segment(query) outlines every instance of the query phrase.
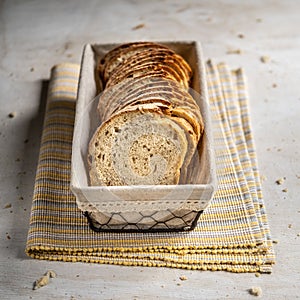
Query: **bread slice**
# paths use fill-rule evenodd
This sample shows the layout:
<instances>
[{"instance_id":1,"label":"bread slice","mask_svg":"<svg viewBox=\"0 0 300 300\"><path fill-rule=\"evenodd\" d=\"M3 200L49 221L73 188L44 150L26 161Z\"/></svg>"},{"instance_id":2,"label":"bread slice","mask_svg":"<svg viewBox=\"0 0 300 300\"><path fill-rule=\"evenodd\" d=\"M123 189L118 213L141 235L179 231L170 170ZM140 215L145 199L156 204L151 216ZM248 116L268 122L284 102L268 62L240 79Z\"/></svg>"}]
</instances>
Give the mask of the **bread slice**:
<instances>
[{"instance_id":1,"label":"bread slice","mask_svg":"<svg viewBox=\"0 0 300 300\"><path fill-rule=\"evenodd\" d=\"M144 50L152 51L156 49L170 49L167 47L156 43L150 42L134 42L132 43L128 43L118 46L110 51L101 59L99 63L98 68L100 75L105 84L107 80L108 80L110 76L119 65L123 63L125 59L135 55Z\"/></svg>"},{"instance_id":2,"label":"bread slice","mask_svg":"<svg viewBox=\"0 0 300 300\"><path fill-rule=\"evenodd\" d=\"M105 113L102 115L105 121L112 114L128 105L132 105L150 102L152 99L164 101L165 104L169 103L169 108L172 110L174 115L184 118L191 124L198 138L199 139L203 129L203 123L199 108L197 104L190 94L172 81L160 80L155 81L146 79L144 82L139 82L138 86L131 85L131 89L123 92L122 97L111 102L106 106Z\"/></svg>"},{"instance_id":3,"label":"bread slice","mask_svg":"<svg viewBox=\"0 0 300 300\"><path fill-rule=\"evenodd\" d=\"M165 65L172 68L176 73L180 79L180 81L185 88L189 88L189 82L191 78L191 73L192 75L191 69L187 69L185 64L183 62L183 58L178 55L170 50L162 49L158 49L152 52L145 50L125 60L122 64L115 68L114 72L112 73L110 77L117 77L121 75L123 76L129 71L135 68L140 67L146 64L152 64L156 63L160 64Z\"/></svg>"},{"instance_id":4,"label":"bread slice","mask_svg":"<svg viewBox=\"0 0 300 300\"><path fill-rule=\"evenodd\" d=\"M117 98L111 98L109 102L106 102L109 111L113 111L119 107L121 107L130 101L134 101L138 97L148 96L150 93L154 93L158 94L160 93L169 95L175 101L176 105L190 106L192 110L200 110L197 104L190 94L176 85L173 81L159 78L155 80L152 78L146 78L137 82L134 81L127 89L124 85L118 94L117 93Z\"/></svg>"},{"instance_id":5,"label":"bread slice","mask_svg":"<svg viewBox=\"0 0 300 300\"><path fill-rule=\"evenodd\" d=\"M97 129L89 145L90 180L92 185L106 185L167 184L178 184L180 177L180 170L184 162L188 147L185 132L174 120L163 112L167 107L158 103L139 106L135 106L119 112L113 115Z\"/></svg>"},{"instance_id":6,"label":"bread slice","mask_svg":"<svg viewBox=\"0 0 300 300\"><path fill-rule=\"evenodd\" d=\"M165 64L164 64L157 62L150 62L145 64L131 68L126 72L122 73L113 73L106 83L106 88L108 88L119 83L123 80L129 79L133 79L143 74L147 74L149 72L158 71L162 71L167 72L165 73L169 75L169 78L180 83L180 84L184 85L184 83L176 71L171 67Z\"/></svg>"},{"instance_id":7,"label":"bread slice","mask_svg":"<svg viewBox=\"0 0 300 300\"><path fill-rule=\"evenodd\" d=\"M103 115L107 115L106 110L116 103L118 103L120 99L122 99L125 94L143 86L145 82L149 82L149 83L158 81L165 80L169 82L173 82L174 78L170 74L163 70L156 71L150 71L144 74L143 73L139 74L133 78L129 78L124 80L117 84L110 87L106 87L101 95L100 94L98 105L98 110L101 121L104 121Z\"/></svg>"}]
</instances>

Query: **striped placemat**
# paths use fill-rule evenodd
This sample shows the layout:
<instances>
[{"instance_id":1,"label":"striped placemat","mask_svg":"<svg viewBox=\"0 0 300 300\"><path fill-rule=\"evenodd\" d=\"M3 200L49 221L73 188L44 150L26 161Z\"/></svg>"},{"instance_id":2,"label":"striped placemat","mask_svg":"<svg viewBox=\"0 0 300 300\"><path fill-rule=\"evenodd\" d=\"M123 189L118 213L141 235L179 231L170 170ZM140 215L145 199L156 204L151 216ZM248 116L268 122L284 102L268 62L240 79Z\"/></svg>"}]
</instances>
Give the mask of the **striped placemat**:
<instances>
[{"instance_id":1,"label":"striped placemat","mask_svg":"<svg viewBox=\"0 0 300 300\"><path fill-rule=\"evenodd\" d=\"M256 156L251 128L248 106L248 98L243 69L232 71L223 63L215 65L209 60L206 67L209 97L213 120L213 128L218 180L218 189L210 205L202 215L195 230L189 232L147 233L96 233L89 228L87 220L77 208L75 198L69 189L71 160L72 138L80 66L75 64L59 64L52 69L49 87L47 105L37 170L26 249L26 253L33 258L51 260L142 266L170 267L203 270L224 270L234 272L271 272L275 259L261 188Z\"/></svg>"}]
</instances>

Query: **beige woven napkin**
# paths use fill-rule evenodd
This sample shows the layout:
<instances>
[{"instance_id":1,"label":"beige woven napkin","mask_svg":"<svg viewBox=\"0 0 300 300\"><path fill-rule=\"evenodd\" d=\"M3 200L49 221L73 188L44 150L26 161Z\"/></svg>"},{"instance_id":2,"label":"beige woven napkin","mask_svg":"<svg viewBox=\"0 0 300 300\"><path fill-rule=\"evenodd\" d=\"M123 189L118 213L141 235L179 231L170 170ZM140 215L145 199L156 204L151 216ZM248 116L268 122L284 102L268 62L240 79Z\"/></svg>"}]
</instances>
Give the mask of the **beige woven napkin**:
<instances>
[{"instance_id":1,"label":"beige woven napkin","mask_svg":"<svg viewBox=\"0 0 300 300\"><path fill-rule=\"evenodd\" d=\"M275 258L260 184L259 173L250 122L247 91L243 70L231 71L225 63L216 65L209 61L206 65L207 80L210 104L213 118L213 131L217 165L218 189L211 203L201 216L195 230L187 232L149 233L96 233L90 229L86 219L76 205L75 197L69 189L70 179L70 165L77 87L79 75L79 66L74 64L62 64L55 66L52 70L44 125L36 177L26 251L29 256L40 259L115 264L135 266L145 266L168 267L205 270L224 270L234 272L271 272Z\"/></svg>"}]
</instances>

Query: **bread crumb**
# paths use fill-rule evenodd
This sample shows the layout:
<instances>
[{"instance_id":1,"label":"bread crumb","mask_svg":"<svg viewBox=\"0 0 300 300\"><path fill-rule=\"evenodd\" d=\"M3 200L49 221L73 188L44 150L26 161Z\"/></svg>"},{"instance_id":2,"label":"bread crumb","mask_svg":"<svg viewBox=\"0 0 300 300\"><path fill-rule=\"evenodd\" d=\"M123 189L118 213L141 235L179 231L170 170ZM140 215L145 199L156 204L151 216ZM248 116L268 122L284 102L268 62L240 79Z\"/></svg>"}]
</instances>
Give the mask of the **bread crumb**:
<instances>
[{"instance_id":1,"label":"bread crumb","mask_svg":"<svg viewBox=\"0 0 300 300\"><path fill-rule=\"evenodd\" d=\"M238 38L244 39L242 38L244 38L244 35L242 34L238 34Z\"/></svg>"},{"instance_id":2,"label":"bread crumb","mask_svg":"<svg viewBox=\"0 0 300 300\"><path fill-rule=\"evenodd\" d=\"M12 112L7 115L9 116L7 117L12 118L16 117L16 112Z\"/></svg>"},{"instance_id":3,"label":"bread crumb","mask_svg":"<svg viewBox=\"0 0 300 300\"><path fill-rule=\"evenodd\" d=\"M189 9L190 9L191 5L190 4L186 4L188 5L184 5L183 7L177 9L176 12L178 13L183 12Z\"/></svg>"},{"instance_id":4,"label":"bread crumb","mask_svg":"<svg viewBox=\"0 0 300 300\"><path fill-rule=\"evenodd\" d=\"M297 235L299 238L300 234L300 233L298 233Z\"/></svg>"},{"instance_id":5,"label":"bread crumb","mask_svg":"<svg viewBox=\"0 0 300 300\"><path fill-rule=\"evenodd\" d=\"M242 54L242 50L238 49L231 49L226 52L228 54Z\"/></svg>"},{"instance_id":6,"label":"bread crumb","mask_svg":"<svg viewBox=\"0 0 300 300\"><path fill-rule=\"evenodd\" d=\"M282 189L282 192L286 192L285 193L289 191L287 190L289 189L286 188Z\"/></svg>"},{"instance_id":7,"label":"bread crumb","mask_svg":"<svg viewBox=\"0 0 300 300\"><path fill-rule=\"evenodd\" d=\"M281 177L283 178L280 178L275 181L277 183L275 184L282 185L284 183L285 179L285 177Z\"/></svg>"},{"instance_id":8,"label":"bread crumb","mask_svg":"<svg viewBox=\"0 0 300 300\"><path fill-rule=\"evenodd\" d=\"M276 240L271 241L275 244L278 244L279 242L279 241L275 239Z\"/></svg>"},{"instance_id":9,"label":"bread crumb","mask_svg":"<svg viewBox=\"0 0 300 300\"><path fill-rule=\"evenodd\" d=\"M145 25L146 24L143 23L139 24L133 27L132 30L137 30L145 27Z\"/></svg>"},{"instance_id":10,"label":"bread crumb","mask_svg":"<svg viewBox=\"0 0 300 300\"><path fill-rule=\"evenodd\" d=\"M51 270L48 271L40 278L34 282L33 290L35 290L44 286L48 285L49 283L50 278L55 278L57 276L55 272Z\"/></svg>"},{"instance_id":11,"label":"bread crumb","mask_svg":"<svg viewBox=\"0 0 300 300\"><path fill-rule=\"evenodd\" d=\"M57 276L57 274L52 270L50 270L46 273L48 274L50 278L56 278Z\"/></svg>"},{"instance_id":12,"label":"bread crumb","mask_svg":"<svg viewBox=\"0 0 300 300\"><path fill-rule=\"evenodd\" d=\"M256 22L259 23L263 22L262 21L262 19L260 18L256 18Z\"/></svg>"},{"instance_id":13,"label":"bread crumb","mask_svg":"<svg viewBox=\"0 0 300 300\"><path fill-rule=\"evenodd\" d=\"M270 61L270 57L265 55L266 56L261 56L260 59L261 62L264 63L268 63Z\"/></svg>"},{"instance_id":14,"label":"bread crumb","mask_svg":"<svg viewBox=\"0 0 300 300\"><path fill-rule=\"evenodd\" d=\"M292 224L288 224L288 228L292 228Z\"/></svg>"},{"instance_id":15,"label":"bread crumb","mask_svg":"<svg viewBox=\"0 0 300 300\"><path fill-rule=\"evenodd\" d=\"M4 209L11 208L12 206L12 204L11 203L7 203L4 207Z\"/></svg>"},{"instance_id":16,"label":"bread crumb","mask_svg":"<svg viewBox=\"0 0 300 300\"><path fill-rule=\"evenodd\" d=\"M30 72L33 72L35 70L34 67L31 67L30 70Z\"/></svg>"},{"instance_id":17,"label":"bread crumb","mask_svg":"<svg viewBox=\"0 0 300 300\"><path fill-rule=\"evenodd\" d=\"M9 241L11 238L11 237L7 232L6 236Z\"/></svg>"},{"instance_id":18,"label":"bread crumb","mask_svg":"<svg viewBox=\"0 0 300 300\"><path fill-rule=\"evenodd\" d=\"M249 289L249 293L254 296L260 296L262 295L262 291L260 287L251 287L253 288Z\"/></svg>"},{"instance_id":19,"label":"bread crumb","mask_svg":"<svg viewBox=\"0 0 300 300\"><path fill-rule=\"evenodd\" d=\"M265 175L261 175L260 178L262 182L268 179L267 178Z\"/></svg>"},{"instance_id":20,"label":"bread crumb","mask_svg":"<svg viewBox=\"0 0 300 300\"><path fill-rule=\"evenodd\" d=\"M273 88L276 88L277 86L276 82L275 84L274 82L272 85Z\"/></svg>"},{"instance_id":21,"label":"bread crumb","mask_svg":"<svg viewBox=\"0 0 300 300\"><path fill-rule=\"evenodd\" d=\"M179 279L183 281L187 280L187 277L183 275L184 276L180 276Z\"/></svg>"},{"instance_id":22,"label":"bread crumb","mask_svg":"<svg viewBox=\"0 0 300 300\"><path fill-rule=\"evenodd\" d=\"M262 275L260 273L256 272L255 275L256 277L260 277Z\"/></svg>"},{"instance_id":23,"label":"bread crumb","mask_svg":"<svg viewBox=\"0 0 300 300\"><path fill-rule=\"evenodd\" d=\"M177 283L177 286L181 286L181 284L179 283Z\"/></svg>"}]
</instances>

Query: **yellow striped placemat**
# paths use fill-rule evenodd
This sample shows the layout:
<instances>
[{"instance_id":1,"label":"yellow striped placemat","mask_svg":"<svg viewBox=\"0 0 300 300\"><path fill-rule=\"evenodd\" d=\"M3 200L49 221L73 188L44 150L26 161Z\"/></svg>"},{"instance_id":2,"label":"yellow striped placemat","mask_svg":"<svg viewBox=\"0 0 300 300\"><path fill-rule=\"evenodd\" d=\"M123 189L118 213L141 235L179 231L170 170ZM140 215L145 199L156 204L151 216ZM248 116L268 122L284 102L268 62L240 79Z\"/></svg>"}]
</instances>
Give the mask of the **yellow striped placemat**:
<instances>
[{"instance_id":1,"label":"yellow striped placemat","mask_svg":"<svg viewBox=\"0 0 300 300\"><path fill-rule=\"evenodd\" d=\"M216 65L209 61L206 65L209 98L213 119L213 128L218 180L218 189L210 205L202 214L195 230L187 232L147 233L96 233L89 228L87 220L77 208L75 198L69 189L73 126L74 122L77 89L80 67L75 64L62 64L55 66L52 70L35 184L26 249L26 253L33 258L52 260L126 265L131 266L148 266L181 268L203 270L224 270L234 272L271 272L275 258L261 188L248 107L248 97L243 70L231 71L225 63Z\"/></svg>"}]
</instances>

